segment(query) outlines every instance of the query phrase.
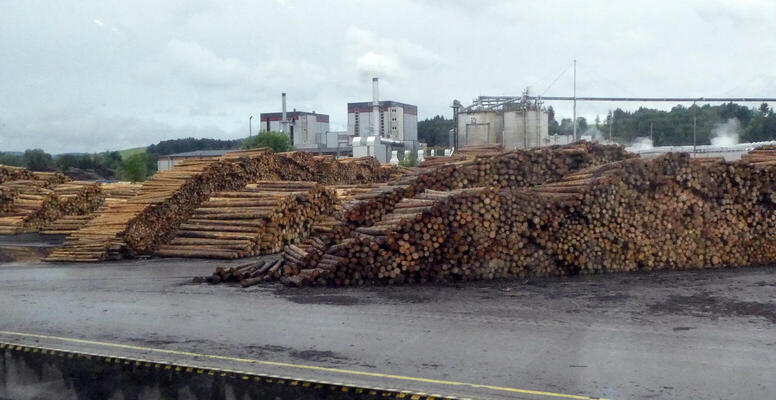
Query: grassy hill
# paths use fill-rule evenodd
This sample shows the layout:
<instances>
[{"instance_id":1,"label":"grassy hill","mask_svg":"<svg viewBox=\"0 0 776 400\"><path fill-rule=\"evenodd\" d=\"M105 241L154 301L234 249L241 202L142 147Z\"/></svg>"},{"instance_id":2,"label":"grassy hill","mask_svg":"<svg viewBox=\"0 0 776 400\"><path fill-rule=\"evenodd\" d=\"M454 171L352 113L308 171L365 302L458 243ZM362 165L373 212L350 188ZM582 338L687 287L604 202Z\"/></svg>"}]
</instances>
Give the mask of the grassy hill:
<instances>
[{"instance_id":1,"label":"grassy hill","mask_svg":"<svg viewBox=\"0 0 776 400\"><path fill-rule=\"evenodd\" d=\"M146 149L146 145L142 147L131 148L127 149L121 150L119 152L123 160L125 160L129 157L135 154L144 153Z\"/></svg>"}]
</instances>

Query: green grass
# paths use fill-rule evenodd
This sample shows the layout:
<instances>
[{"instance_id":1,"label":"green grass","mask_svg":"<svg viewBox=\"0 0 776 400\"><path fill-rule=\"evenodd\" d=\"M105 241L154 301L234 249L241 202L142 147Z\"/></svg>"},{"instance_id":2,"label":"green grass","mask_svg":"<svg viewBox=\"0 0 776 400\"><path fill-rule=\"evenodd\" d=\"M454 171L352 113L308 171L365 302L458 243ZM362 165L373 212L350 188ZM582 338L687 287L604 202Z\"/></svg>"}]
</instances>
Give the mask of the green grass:
<instances>
[{"instance_id":1,"label":"green grass","mask_svg":"<svg viewBox=\"0 0 776 400\"><path fill-rule=\"evenodd\" d=\"M144 145L143 147L139 147L121 150L119 152L123 160L125 160L129 157L135 154L137 154L145 152L146 148Z\"/></svg>"}]
</instances>

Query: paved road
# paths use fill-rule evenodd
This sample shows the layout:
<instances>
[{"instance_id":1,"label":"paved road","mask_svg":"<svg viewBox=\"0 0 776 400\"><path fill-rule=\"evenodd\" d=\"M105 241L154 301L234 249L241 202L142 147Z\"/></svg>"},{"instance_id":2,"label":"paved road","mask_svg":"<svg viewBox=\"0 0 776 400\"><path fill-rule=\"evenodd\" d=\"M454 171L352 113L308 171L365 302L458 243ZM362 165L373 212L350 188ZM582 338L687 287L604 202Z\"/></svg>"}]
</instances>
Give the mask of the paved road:
<instances>
[{"instance_id":1,"label":"paved road","mask_svg":"<svg viewBox=\"0 0 776 400\"><path fill-rule=\"evenodd\" d=\"M0 341L43 344L62 348L194 363L256 372L481 398L549 399L556 393L623 399L676 398L776 398L776 272L773 268L578 277L562 280L522 282L495 282L443 287L424 286L361 288L356 289L256 287L245 290L236 287L190 283L192 275L206 275L222 262L175 260L152 260L98 264L8 264L0 266L0 330L135 345L129 349L97 343L64 341L60 339L0 334ZM154 348L278 362L283 364L254 363L227 358L217 359L174 353L160 353ZM532 394L521 390L545 392Z\"/></svg>"}]
</instances>

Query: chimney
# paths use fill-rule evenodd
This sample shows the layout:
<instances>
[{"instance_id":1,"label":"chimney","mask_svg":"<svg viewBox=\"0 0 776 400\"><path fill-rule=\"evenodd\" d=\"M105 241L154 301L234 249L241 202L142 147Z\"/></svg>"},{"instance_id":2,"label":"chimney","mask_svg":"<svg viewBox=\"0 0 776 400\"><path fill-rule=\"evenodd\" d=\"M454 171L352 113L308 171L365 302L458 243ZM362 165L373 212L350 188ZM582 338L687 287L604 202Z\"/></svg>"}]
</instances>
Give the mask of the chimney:
<instances>
[{"instance_id":1,"label":"chimney","mask_svg":"<svg viewBox=\"0 0 776 400\"><path fill-rule=\"evenodd\" d=\"M373 99L372 106L373 110L372 114L373 136L381 136L380 131L380 116L379 93L379 87L378 78L374 77L372 80L373 92Z\"/></svg>"},{"instance_id":2,"label":"chimney","mask_svg":"<svg viewBox=\"0 0 776 400\"><path fill-rule=\"evenodd\" d=\"M282 93L282 112L281 125L281 129L283 133L288 133L287 130L287 126L286 105L286 93Z\"/></svg>"}]
</instances>

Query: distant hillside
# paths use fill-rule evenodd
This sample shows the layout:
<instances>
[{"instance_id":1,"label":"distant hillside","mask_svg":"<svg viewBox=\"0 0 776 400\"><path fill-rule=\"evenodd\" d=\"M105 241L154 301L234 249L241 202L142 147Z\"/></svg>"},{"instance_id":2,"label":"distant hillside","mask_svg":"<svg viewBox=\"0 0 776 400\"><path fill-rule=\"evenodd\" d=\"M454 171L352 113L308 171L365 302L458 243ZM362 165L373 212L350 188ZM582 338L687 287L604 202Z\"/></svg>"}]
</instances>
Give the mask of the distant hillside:
<instances>
[{"instance_id":1,"label":"distant hillside","mask_svg":"<svg viewBox=\"0 0 776 400\"><path fill-rule=\"evenodd\" d=\"M202 150L236 149L240 147L244 139L225 140L217 139L207 139L184 138L182 139L165 140L153 145L148 146L145 150L149 155L157 156L186 152Z\"/></svg>"},{"instance_id":2,"label":"distant hillside","mask_svg":"<svg viewBox=\"0 0 776 400\"><path fill-rule=\"evenodd\" d=\"M130 148L128 149L120 150L119 153L121 155L122 159L126 159L132 155L142 153L146 151L147 147L143 145L143 147Z\"/></svg>"}]
</instances>

